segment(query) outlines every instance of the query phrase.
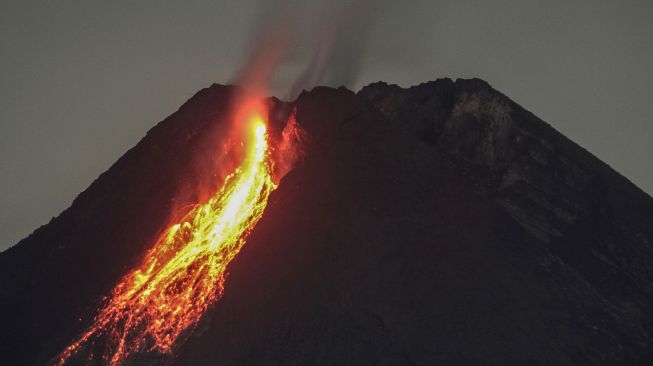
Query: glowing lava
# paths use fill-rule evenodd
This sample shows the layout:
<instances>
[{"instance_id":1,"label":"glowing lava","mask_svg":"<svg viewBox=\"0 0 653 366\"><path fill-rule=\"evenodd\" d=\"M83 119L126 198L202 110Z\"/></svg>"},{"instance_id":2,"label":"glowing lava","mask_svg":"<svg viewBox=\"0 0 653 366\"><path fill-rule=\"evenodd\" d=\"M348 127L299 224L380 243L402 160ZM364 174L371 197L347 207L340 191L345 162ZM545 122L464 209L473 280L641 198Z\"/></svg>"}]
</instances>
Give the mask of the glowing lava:
<instances>
[{"instance_id":1,"label":"glowing lava","mask_svg":"<svg viewBox=\"0 0 653 366\"><path fill-rule=\"evenodd\" d=\"M89 328L59 355L54 364L63 365L73 356L84 350L88 359L92 359L96 341L102 340L103 344L101 357L107 365L119 365L134 353L155 352L168 355L178 343L183 340L198 322L211 303L221 296L226 267L242 247L248 234L260 218L266 205L270 192L277 187L271 177L271 166L266 125L260 113L254 111L247 119L245 146L246 150L242 164L228 176L219 191L205 203L196 206L178 223L168 228L146 254L140 266L123 277L116 286Z\"/></svg>"}]
</instances>

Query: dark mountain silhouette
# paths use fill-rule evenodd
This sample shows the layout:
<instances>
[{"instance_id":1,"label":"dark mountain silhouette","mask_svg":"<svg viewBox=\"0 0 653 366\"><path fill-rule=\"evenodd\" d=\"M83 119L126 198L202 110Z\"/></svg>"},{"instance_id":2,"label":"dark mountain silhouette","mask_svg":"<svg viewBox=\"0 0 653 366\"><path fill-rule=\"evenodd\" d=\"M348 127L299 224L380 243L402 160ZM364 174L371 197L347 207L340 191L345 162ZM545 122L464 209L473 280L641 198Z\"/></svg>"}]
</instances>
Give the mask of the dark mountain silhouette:
<instances>
[{"instance_id":1,"label":"dark mountain silhouette","mask_svg":"<svg viewBox=\"0 0 653 366\"><path fill-rule=\"evenodd\" d=\"M370 84L359 92L321 87L302 93L293 104L271 99L273 124L277 125L294 106L298 123L308 134L307 154L273 192L263 216L229 269L224 297L212 307L170 364L188 365L653 365L653 200L624 177L481 80L440 80L405 89L383 83ZM75 200L71 207L0 256L0 354L7 365L42 365L56 355L88 324L101 298L129 268L135 265L176 207L198 199L194 187L206 183L214 135L219 135L234 88L217 85L204 89L156 127ZM147 357L131 364L147 364Z\"/></svg>"}]
</instances>

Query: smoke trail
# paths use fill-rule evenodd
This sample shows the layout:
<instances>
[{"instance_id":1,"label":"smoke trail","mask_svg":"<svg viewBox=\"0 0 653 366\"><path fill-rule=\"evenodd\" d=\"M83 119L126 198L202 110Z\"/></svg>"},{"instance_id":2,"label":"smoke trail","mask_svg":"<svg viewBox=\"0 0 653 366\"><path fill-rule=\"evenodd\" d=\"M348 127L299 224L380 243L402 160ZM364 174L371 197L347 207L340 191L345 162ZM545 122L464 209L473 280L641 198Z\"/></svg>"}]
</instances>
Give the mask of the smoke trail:
<instances>
[{"instance_id":1,"label":"smoke trail","mask_svg":"<svg viewBox=\"0 0 653 366\"><path fill-rule=\"evenodd\" d=\"M333 2L323 2L319 12L321 21L312 29L313 39L310 39L307 46L314 49L312 58L291 88L289 97L294 98L304 89L308 89L322 83L332 86L350 86L355 83L359 74L362 57L364 53L368 35L375 23L377 16L384 7L382 3L377 2L372 6L373 2L369 0L347 1L342 0Z\"/></svg>"},{"instance_id":2,"label":"smoke trail","mask_svg":"<svg viewBox=\"0 0 653 366\"><path fill-rule=\"evenodd\" d=\"M317 85L339 86L343 85L351 87L357 81L369 34L390 3L385 0L376 1L366 0L324 0L309 2L294 0L274 0L267 3L260 15L253 35L252 50L248 56L246 65L236 82L241 85L250 87L269 82L269 78L278 77L274 72L290 65L290 70L285 70L284 79L280 81L281 94L292 100L304 89L309 89Z\"/></svg>"},{"instance_id":3,"label":"smoke trail","mask_svg":"<svg viewBox=\"0 0 653 366\"><path fill-rule=\"evenodd\" d=\"M291 46L296 27L292 11L288 4L284 4L279 1L274 1L263 8L262 14L252 35L252 44L244 66L237 75L235 82L250 93L261 96L266 94L271 78Z\"/></svg>"}]
</instances>

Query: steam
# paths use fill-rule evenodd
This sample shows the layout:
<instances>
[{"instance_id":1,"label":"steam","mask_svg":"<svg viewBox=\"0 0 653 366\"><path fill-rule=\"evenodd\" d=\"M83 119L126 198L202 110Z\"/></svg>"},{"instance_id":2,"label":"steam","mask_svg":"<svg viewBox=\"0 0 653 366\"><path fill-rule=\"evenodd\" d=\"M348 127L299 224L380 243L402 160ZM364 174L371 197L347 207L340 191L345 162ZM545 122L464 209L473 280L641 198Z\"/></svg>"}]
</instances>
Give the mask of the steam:
<instances>
[{"instance_id":1,"label":"steam","mask_svg":"<svg viewBox=\"0 0 653 366\"><path fill-rule=\"evenodd\" d=\"M290 48L296 26L291 15L291 9L284 4L274 7L270 6L263 7L262 16L257 25L252 35L252 44L244 66L238 74L235 83L245 89L248 93L261 96L267 93L271 78Z\"/></svg>"},{"instance_id":2,"label":"steam","mask_svg":"<svg viewBox=\"0 0 653 366\"><path fill-rule=\"evenodd\" d=\"M309 89L320 84L325 84L331 86L352 86L357 80L369 33L374 24L382 6L369 0L348 1L340 0L320 3L321 8L317 13L320 17L314 25L309 25L312 34L306 41L306 46L313 49L312 57L305 68L290 89L289 98L294 98L304 89Z\"/></svg>"},{"instance_id":3,"label":"steam","mask_svg":"<svg viewBox=\"0 0 653 366\"><path fill-rule=\"evenodd\" d=\"M318 85L339 86L352 86L357 82L369 34L387 6L386 1L358 0L324 0L309 2L294 0L276 0L268 2L262 9L257 26L252 34L251 50L247 57L246 65L235 82L242 86L267 93L266 86L271 85L287 99L294 100L301 91Z\"/></svg>"}]
</instances>

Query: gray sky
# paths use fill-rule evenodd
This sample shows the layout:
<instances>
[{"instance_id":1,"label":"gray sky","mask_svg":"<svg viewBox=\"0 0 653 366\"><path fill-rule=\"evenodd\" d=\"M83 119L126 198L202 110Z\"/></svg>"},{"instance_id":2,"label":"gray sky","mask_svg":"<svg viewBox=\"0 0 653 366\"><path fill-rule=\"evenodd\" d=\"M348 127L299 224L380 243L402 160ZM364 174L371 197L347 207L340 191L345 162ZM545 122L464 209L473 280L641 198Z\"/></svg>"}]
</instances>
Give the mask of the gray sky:
<instances>
[{"instance_id":1,"label":"gray sky","mask_svg":"<svg viewBox=\"0 0 653 366\"><path fill-rule=\"evenodd\" d=\"M321 1L303 5L298 1L280 12L279 1L156 1L93 2L60 0L51 2L1 1L0 12L0 250L6 249L70 205L76 196L159 121L170 114L198 90L214 82L227 83L234 79L262 32L275 19L296 23L296 40L288 59L280 68L271 90L282 98L306 68L317 45L335 22ZM480 77L598 156L649 193L653 192L653 172L649 161L653 154L653 120L648 108L653 98L653 1L504 0L410 1L396 5L371 1L341 29L322 81L331 84L345 83L355 90L372 81L382 80L407 86L441 77Z\"/></svg>"}]
</instances>

